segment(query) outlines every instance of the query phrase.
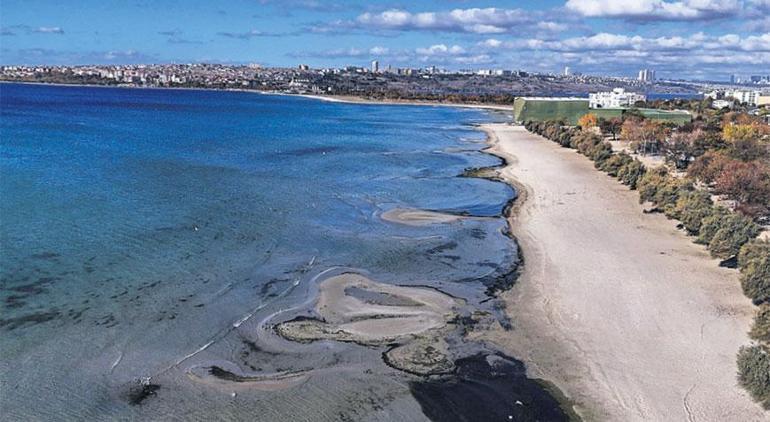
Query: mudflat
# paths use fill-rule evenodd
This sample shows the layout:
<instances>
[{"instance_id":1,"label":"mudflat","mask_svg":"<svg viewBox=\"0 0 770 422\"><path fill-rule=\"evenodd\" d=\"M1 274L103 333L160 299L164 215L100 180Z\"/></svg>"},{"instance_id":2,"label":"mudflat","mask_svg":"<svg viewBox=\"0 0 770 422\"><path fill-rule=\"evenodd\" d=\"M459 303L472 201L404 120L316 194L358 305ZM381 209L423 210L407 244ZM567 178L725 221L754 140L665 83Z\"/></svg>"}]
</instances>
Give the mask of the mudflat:
<instances>
[{"instance_id":1,"label":"mudflat","mask_svg":"<svg viewBox=\"0 0 770 422\"><path fill-rule=\"evenodd\" d=\"M473 334L496 343L525 362L530 376L554 382L575 404L575 410L587 420L660 421L758 421L770 418L737 384L735 359L738 349L749 342L747 335L754 309L749 300L741 294L737 271L723 268L663 215L642 213L637 194L595 168L587 158L516 126L493 124L482 126L490 137L490 151L509 162L498 173L520 190L521 197L510 217L512 230L521 245L525 263L520 280L504 297L514 327L511 332L496 328Z\"/></svg>"}]
</instances>

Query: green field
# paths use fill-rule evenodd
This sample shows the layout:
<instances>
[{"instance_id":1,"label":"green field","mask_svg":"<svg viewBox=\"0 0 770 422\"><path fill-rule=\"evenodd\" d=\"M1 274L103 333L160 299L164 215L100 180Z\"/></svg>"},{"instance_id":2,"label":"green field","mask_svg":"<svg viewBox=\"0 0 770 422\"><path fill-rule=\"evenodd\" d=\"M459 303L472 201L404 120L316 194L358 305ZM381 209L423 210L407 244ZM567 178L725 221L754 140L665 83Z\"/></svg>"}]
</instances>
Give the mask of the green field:
<instances>
[{"instance_id":1,"label":"green field","mask_svg":"<svg viewBox=\"0 0 770 422\"><path fill-rule=\"evenodd\" d=\"M594 114L598 117L607 119L615 117L621 117L628 109L590 109L588 100L576 99L561 100L530 98L516 98L514 102L514 120L518 122L532 121L563 120L570 125L576 125L579 119L584 115L590 113ZM678 111L669 111L653 109L639 109L642 115L650 119L675 122L679 124L691 122L692 118L689 113Z\"/></svg>"}]
</instances>

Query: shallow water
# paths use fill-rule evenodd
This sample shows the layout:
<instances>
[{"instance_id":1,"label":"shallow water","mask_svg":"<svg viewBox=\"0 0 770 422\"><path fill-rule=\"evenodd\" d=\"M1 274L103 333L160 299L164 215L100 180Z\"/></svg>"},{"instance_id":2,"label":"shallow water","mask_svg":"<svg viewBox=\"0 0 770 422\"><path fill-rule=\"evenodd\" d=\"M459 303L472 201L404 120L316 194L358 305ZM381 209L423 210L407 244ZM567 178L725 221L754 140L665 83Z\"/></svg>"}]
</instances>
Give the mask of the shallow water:
<instances>
[{"instance_id":1,"label":"shallow water","mask_svg":"<svg viewBox=\"0 0 770 422\"><path fill-rule=\"evenodd\" d=\"M381 282L434 286L483 307L486 285L511 270L517 259L516 245L505 236L501 208L515 193L505 184L456 176L466 168L499 164L499 160L479 152L485 136L468 125L497 118L480 111L438 107L355 105L252 93L41 86L0 84L1 122L0 181L0 267L2 304L0 356L1 408L9 419L106 419L134 417L200 419L372 419L413 418L422 413L406 382L414 379L383 364L380 349L330 342L314 344L260 344L259 329L269 316L300 308L312 300L319 275L345 268L363 272ZM287 390L265 391L191 381L190 368L214 362L253 373L314 368L309 380ZM419 227L384 222L378 215L395 207L466 213L490 218ZM142 377L160 385L137 405L131 394Z\"/></svg>"}]
</instances>

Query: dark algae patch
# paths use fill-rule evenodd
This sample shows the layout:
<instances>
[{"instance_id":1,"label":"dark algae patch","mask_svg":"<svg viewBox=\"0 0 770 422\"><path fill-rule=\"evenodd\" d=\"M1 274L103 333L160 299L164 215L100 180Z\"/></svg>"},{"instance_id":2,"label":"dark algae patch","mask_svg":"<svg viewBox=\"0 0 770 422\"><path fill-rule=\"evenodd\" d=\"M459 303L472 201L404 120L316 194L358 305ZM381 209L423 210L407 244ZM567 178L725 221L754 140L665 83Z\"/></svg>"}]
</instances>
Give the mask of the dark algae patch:
<instances>
[{"instance_id":1,"label":"dark algae patch","mask_svg":"<svg viewBox=\"0 0 770 422\"><path fill-rule=\"evenodd\" d=\"M488 354L480 353L469 357L458 359L455 363L456 369L452 375L447 377L427 379L410 382L410 391L421 407L424 414L433 421L570 421L570 416L563 410L561 405L543 385L526 377L524 365L520 362L502 354Z\"/></svg>"},{"instance_id":2,"label":"dark algae patch","mask_svg":"<svg viewBox=\"0 0 770 422\"><path fill-rule=\"evenodd\" d=\"M128 396L128 400L129 404L134 405L141 405L147 399L152 396L157 395L157 391L162 387L158 384L148 383L143 382L136 385L129 389Z\"/></svg>"},{"instance_id":3,"label":"dark algae patch","mask_svg":"<svg viewBox=\"0 0 770 422\"><path fill-rule=\"evenodd\" d=\"M50 321L54 320L60 317L61 313L58 311L53 310L48 312L38 312L12 318L4 319L0 319L0 328L4 328L10 331L24 326L29 326L41 324Z\"/></svg>"}]
</instances>

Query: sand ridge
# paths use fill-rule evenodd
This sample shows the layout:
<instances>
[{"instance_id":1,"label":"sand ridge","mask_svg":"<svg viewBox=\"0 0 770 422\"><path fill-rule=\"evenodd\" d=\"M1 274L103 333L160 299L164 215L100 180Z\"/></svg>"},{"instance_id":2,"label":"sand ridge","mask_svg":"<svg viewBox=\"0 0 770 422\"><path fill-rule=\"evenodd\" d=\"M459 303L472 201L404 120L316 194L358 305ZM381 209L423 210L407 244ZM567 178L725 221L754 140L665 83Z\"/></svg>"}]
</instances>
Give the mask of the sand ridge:
<instances>
[{"instance_id":1,"label":"sand ridge","mask_svg":"<svg viewBox=\"0 0 770 422\"><path fill-rule=\"evenodd\" d=\"M495 343L527 363L529 375L553 382L575 402L577 411L587 420L648 421L757 421L770 419L736 384L735 356L740 346L748 343L747 333L754 308L741 292L736 271L718 267L717 262L675 227L677 223L655 214L643 214L636 194L612 178L594 169L589 159L528 132L522 127L499 124L482 125L490 137L490 151L509 162L498 174L519 189L523 202L519 201L509 219L512 231L521 245L525 264L519 282L503 296L515 329L509 332L496 327L472 335Z\"/></svg>"},{"instance_id":2,"label":"sand ridge","mask_svg":"<svg viewBox=\"0 0 770 422\"><path fill-rule=\"evenodd\" d=\"M376 282L356 273L345 273L325 279L320 283L318 298L315 308L318 318L300 318L276 324L275 329L280 336L293 341L306 342L329 340L357 343L363 345L375 346L396 345L384 354L386 362L399 369L417 374L434 374L449 372L453 367L444 337L453 328L448 322L456 315L455 308L462 304L461 300L432 289L384 284Z\"/></svg>"}]
</instances>

